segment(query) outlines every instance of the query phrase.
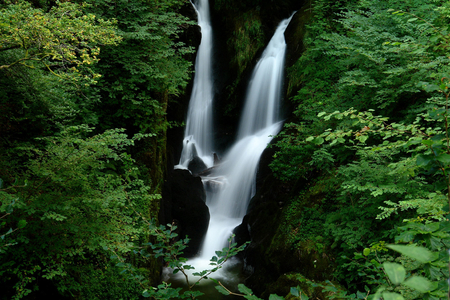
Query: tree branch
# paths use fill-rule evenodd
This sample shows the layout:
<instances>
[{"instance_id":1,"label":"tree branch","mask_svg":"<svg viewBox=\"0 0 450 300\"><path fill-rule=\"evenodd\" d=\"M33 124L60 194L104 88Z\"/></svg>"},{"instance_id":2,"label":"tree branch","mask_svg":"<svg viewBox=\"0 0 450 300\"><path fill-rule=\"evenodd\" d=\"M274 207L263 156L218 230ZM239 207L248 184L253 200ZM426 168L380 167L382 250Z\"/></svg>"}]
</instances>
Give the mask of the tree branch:
<instances>
[{"instance_id":1,"label":"tree branch","mask_svg":"<svg viewBox=\"0 0 450 300\"><path fill-rule=\"evenodd\" d=\"M15 45L17 46L13 46L5 48L0 48L0 52L3 51L5 51L15 49L21 48L21 46L19 45Z\"/></svg>"}]
</instances>

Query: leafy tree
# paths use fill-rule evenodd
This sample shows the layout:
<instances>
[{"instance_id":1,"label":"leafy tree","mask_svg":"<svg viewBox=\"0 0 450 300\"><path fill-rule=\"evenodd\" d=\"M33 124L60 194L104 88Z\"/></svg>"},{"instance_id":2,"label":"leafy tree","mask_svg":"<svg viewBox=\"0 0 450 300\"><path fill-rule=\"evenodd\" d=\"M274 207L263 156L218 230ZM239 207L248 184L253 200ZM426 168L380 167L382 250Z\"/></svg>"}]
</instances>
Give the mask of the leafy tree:
<instances>
[{"instance_id":1,"label":"leafy tree","mask_svg":"<svg viewBox=\"0 0 450 300\"><path fill-rule=\"evenodd\" d=\"M41 9L33 8L28 2L21 2L4 5L0 11L0 75L0 108L2 112L0 119L0 148L4 172L11 173L25 162L20 159L27 155L17 148L32 144L39 145L31 141L36 136L51 135L60 130L62 126L86 123L95 125L98 115L92 110L93 104L97 99L85 96L90 84L94 84L101 75L93 71L92 64L98 63L99 46L107 44L115 45L121 40L115 33L114 22L97 19L92 14L88 15L82 13L83 6L68 2L57 4L47 12Z\"/></svg>"},{"instance_id":2,"label":"leafy tree","mask_svg":"<svg viewBox=\"0 0 450 300\"><path fill-rule=\"evenodd\" d=\"M119 47L106 47L102 53L96 70L105 75L100 81L96 93L103 99L108 99L99 105L98 110L102 111L101 118L101 127L108 128L113 124L141 132L149 132L158 133L165 130L168 124L165 120L165 114L169 99L174 96L180 95L190 78L192 62L186 60L186 56L192 53L194 49L180 40L180 33L196 23L176 12L182 5L192 5L184 0L144 1L119 2L106 0L89 0L91 6L90 10L97 15L107 19L114 18L118 20L118 33L123 40Z\"/></svg>"},{"instance_id":3,"label":"leafy tree","mask_svg":"<svg viewBox=\"0 0 450 300\"><path fill-rule=\"evenodd\" d=\"M41 64L56 76L69 78L75 82L82 80L87 83L95 83L100 75L92 71L88 66L97 62L101 44L117 45L120 39L115 33L114 22L96 18L94 14L83 14L81 6L70 2L58 3L47 14L40 9L32 8L29 2L19 2L15 4L11 4L0 10L0 52L8 51L14 53L9 55L9 61L0 65L0 69L8 68L16 64L21 64L32 68L36 66L36 62Z\"/></svg>"},{"instance_id":4,"label":"leafy tree","mask_svg":"<svg viewBox=\"0 0 450 300\"><path fill-rule=\"evenodd\" d=\"M37 283L44 278L54 282L62 294L73 294L79 292L88 282L79 282L77 278L84 268L78 266L86 260L95 259L96 253L101 253L103 247L110 247L122 253L128 252L133 241L144 240L144 230L133 211L129 209L130 205L145 210L157 196L149 193L149 188L139 178L139 172L131 158L125 151L138 138L128 139L122 130L113 130L88 138L83 138L82 135L92 130L84 126L66 128L59 137L44 138L47 146L45 151L38 151L34 159L29 161L26 172L16 175L19 180L15 183L7 182L0 192L2 206L1 211L6 213L3 226L18 229L1 241L2 281L14 286L17 298L21 298L37 288Z\"/></svg>"}]
</instances>

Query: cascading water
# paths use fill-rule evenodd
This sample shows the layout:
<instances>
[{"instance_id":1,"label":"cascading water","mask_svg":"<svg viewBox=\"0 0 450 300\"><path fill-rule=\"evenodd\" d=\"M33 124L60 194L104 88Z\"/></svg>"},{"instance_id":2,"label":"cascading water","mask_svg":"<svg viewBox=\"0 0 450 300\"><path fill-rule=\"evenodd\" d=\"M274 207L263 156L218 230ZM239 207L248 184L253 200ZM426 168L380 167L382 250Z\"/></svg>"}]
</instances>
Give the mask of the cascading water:
<instances>
[{"instance_id":1,"label":"cascading water","mask_svg":"<svg viewBox=\"0 0 450 300\"><path fill-rule=\"evenodd\" d=\"M238 136L238 140L244 138L272 125L280 120L279 111L281 92L284 70L284 60L286 48L284 33L293 15L291 17L282 21L277 28L275 33L262 55L253 72L247 93L245 104L239 127Z\"/></svg>"},{"instance_id":2,"label":"cascading water","mask_svg":"<svg viewBox=\"0 0 450 300\"><path fill-rule=\"evenodd\" d=\"M216 251L224 247L234 228L240 224L246 212L249 201L253 195L258 162L262 153L274 135L278 133L282 125L280 119L279 110L286 43L284 37L284 32L292 17L281 22L263 54L253 73L246 98L245 107L241 119L237 142L233 146L224 158L222 164L216 168L211 176L202 178L204 182L212 181L221 182L222 188L208 196L207 202L211 216L208 231L199 257L188 262L195 267L196 271L209 268L209 261ZM225 273L216 275L220 277L226 277Z\"/></svg>"},{"instance_id":3,"label":"cascading water","mask_svg":"<svg viewBox=\"0 0 450 300\"><path fill-rule=\"evenodd\" d=\"M197 0L192 4L196 10L198 18L198 24L201 29L202 37L197 54L195 66L195 74L192 94L190 99L183 143L183 149L178 167L187 168L189 161L196 156L199 156L208 167L211 167L213 163L212 153L213 149L212 144L213 139L212 134L212 105L213 99L211 61L212 43L212 30L210 20L209 5L208 0Z\"/></svg>"}]
</instances>

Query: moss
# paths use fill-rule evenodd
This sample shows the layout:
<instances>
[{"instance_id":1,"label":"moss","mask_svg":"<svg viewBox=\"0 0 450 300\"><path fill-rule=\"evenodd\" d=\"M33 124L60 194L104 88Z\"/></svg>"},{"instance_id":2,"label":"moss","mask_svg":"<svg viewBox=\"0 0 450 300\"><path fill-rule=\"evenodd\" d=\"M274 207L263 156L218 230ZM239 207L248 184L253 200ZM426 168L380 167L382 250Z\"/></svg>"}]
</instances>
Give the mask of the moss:
<instances>
[{"instance_id":1,"label":"moss","mask_svg":"<svg viewBox=\"0 0 450 300\"><path fill-rule=\"evenodd\" d=\"M234 28L232 35L227 42L230 53L234 53L231 63L233 64L238 71L238 79L240 79L241 75L248 66L255 58L256 54L263 48L265 44L264 31L263 31L261 18L256 9L254 9L244 13L235 19Z\"/></svg>"},{"instance_id":2,"label":"moss","mask_svg":"<svg viewBox=\"0 0 450 300\"><path fill-rule=\"evenodd\" d=\"M262 294L270 283L276 281L281 274L293 272L300 273L313 280L320 281L330 279L335 266L335 260L323 230L325 214L322 203L327 201L330 193L334 193L334 186L327 177L321 178L314 181L301 180L293 182L282 182L275 178L267 166L267 162L273 157L272 148L263 153L260 166L257 184L257 193L249 205L248 225L252 241L246 254L246 262L254 268L254 272L245 282L258 294Z\"/></svg>"},{"instance_id":3,"label":"moss","mask_svg":"<svg viewBox=\"0 0 450 300\"><path fill-rule=\"evenodd\" d=\"M328 241L325 236L326 234L323 229L326 213L323 209L322 202L326 200L328 194L332 188L325 184L327 180L319 180L310 186L301 192L299 196L291 200L282 209L280 220L284 220L281 223L271 224L272 227L269 232L272 232L270 243L265 247L264 254L268 264L274 265L277 272L300 272L309 278L316 280L323 280L330 279L334 266L334 258Z\"/></svg>"},{"instance_id":4,"label":"moss","mask_svg":"<svg viewBox=\"0 0 450 300\"><path fill-rule=\"evenodd\" d=\"M300 67L299 58L305 50L305 46L303 42L308 33L306 25L312 16L311 0L308 0L305 4L295 15L286 31L287 53L286 63L288 68L286 76L287 80L287 96L290 97L294 96L299 88L302 78L302 77L297 74L302 74L299 70Z\"/></svg>"}]
</instances>

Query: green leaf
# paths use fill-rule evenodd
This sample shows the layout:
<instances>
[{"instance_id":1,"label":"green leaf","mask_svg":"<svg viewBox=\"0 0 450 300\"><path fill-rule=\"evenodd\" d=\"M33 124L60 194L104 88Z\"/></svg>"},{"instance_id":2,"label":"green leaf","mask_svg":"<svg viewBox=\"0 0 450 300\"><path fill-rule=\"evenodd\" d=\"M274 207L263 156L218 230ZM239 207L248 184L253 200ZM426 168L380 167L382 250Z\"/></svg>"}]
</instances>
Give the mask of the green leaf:
<instances>
[{"instance_id":1,"label":"green leaf","mask_svg":"<svg viewBox=\"0 0 450 300\"><path fill-rule=\"evenodd\" d=\"M436 289L437 289L438 285L436 282L432 282L426 278L421 276L415 276L411 277L402 284L410 288L418 291L422 293L424 293L432 291Z\"/></svg>"},{"instance_id":2,"label":"green leaf","mask_svg":"<svg viewBox=\"0 0 450 300\"><path fill-rule=\"evenodd\" d=\"M404 300L403 296L397 293L387 292L383 292L382 295L383 296L383 300Z\"/></svg>"},{"instance_id":3,"label":"green leaf","mask_svg":"<svg viewBox=\"0 0 450 300\"><path fill-rule=\"evenodd\" d=\"M406 243L410 242L414 240L415 234L414 234L410 231L406 231L399 234L399 235L395 237L395 241L397 242L401 242Z\"/></svg>"},{"instance_id":4,"label":"green leaf","mask_svg":"<svg viewBox=\"0 0 450 300\"><path fill-rule=\"evenodd\" d=\"M437 254L432 252L426 248L420 246L412 245L388 245L387 247L404 255L414 259L422 263L425 263L433 261L438 258Z\"/></svg>"},{"instance_id":5,"label":"green leaf","mask_svg":"<svg viewBox=\"0 0 450 300\"><path fill-rule=\"evenodd\" d=\"M425 274L431 278L439 278L442 274L442 269L431 264L427 264L424 266Z\"/></svg>"},{"instance_id":6,"label":"green leaf","mask_svg":"<svg viewBox=\"0 0 450 300\"><path fill-rule=\"evenodd\" d=\"M284 297L279 296L275 294L271 294L269 297L269 300L284 300Z\"/></svg>"},{"instance_id":7,"label":"green leaf","mask_svg":"<svg viewBox=\"0 0 450 300\"><path fill-rule=\"evenodd\" d=\"M373 298L371 299L374 300L379 300L381 298L382 294L382 293L386 288L382 286L381 286L376 292Z\"/></svg>"},{"instance_id":8,"label":"green leaf","mask_svg":"<svg viewBox=\"0 0 450 300\"><path fill-rule=\"evenodd\" d=\"M427 92L437 91L439 90L439 86L435 84L431 84L423 82L424 83L420 83L422 84L422 88Z\"/></svg>"},{"instance_id":9,"label":"green leaf","mask_svg":"<svg viewBox=\"0 0 450 300\"><path fill-rule=\"evenodd\" d=\"M439 230L440 226L440 222L434 222L436 223L423 224L422 228L423 228L424 231L428 233L430 232L434 232L438 230Z\"/></svg>"},{"instance_id":10,"label":"green leaf","mask_svg":"<svg viewBox=\"0 0 450 300\"><path fill-rule=\"evenodd\" d=\"M253 293L254 292L243 284L239 284L238 286L238 290L242 293L248 295L252 295Z\"/></svg>"},{"instance_id":11,"label":"green leaf","mask_svg":"<svg viewBox=\"0 0 450 300\"><path fill-rule=\"evenodd\" d=\"M359 299L365 299L367 298L367 294L365 293L363 293L359 291L358 290L356 294L358 300Z\"/></svg>"},{"instance_id":12,"label":"green leaf","mask_svg":"<svg viewBox=\"0 0 450 300\"><path fill-rule=\"evenodd\" d=\"M437 134L432 137L431 136L431 140L435 142L437 144L438 144L442 143L442 139L443 140L447 137L443 134ZM443 114L447 111L444 109L443 109L439 110L440 115L441 114Z\"/></svg>"},{"instance_id":13,"label":"green leaf","mask_svg":"<svg viewBox=\"0 0 450 300\"><path fill-rule=\"evenodd\" d=\"M17 227L20 229L25 227L27 223L27 221L25 220L20 220L18 223Z\"/></svg>"},{"instance_id":14,"label":"green leaf","mask_svg":"<svg viewBox=\"0 0 450 300\"><path fill-rule=\"evenodd\" d=\"M431 146L435 143L431 140L422 140L421 143L428 146Z\"/></svg>"},{"instance_id":15,"label":"green leaf","mask_svg":"<svg viewBox=\"0 0 450 300\"><path fill-rule=\"evenodd\" d=\"M293 296L298 297L299 297L299 290L295 287L291 287L290 290L290 292Z\"/></svg>"},{"instance_id":16,"label":"green leaf","mask_svg":"<svg viewBox=\"0 0 450 300\"><path fill-rule=\"evenodd\" d=\"M444 153L441 154L436 157L437 160L446 166L450 165L450 154Z\"/></svg>"},{"instance_id":17,"label":"green leaf","mask_svg":"<svg viewBox=\"0 0 450 300\"><path fill-rule=\"evenodd\" d=\"M363 251L363 255L366 256L368 256L371 252L370 248L365 248Z\"/></svg>"},{"instance_id":18,"label":"green leaf","mask_svg":"<svg viewBox=\"0 0 450 300\"><path fill-rule=\"evenodd\" d=\"M383 267L390 280L393 284L397 285L401 283L405 280L406 272L403 266L399 264L396 263L384 262Z\"/></svg>"},{"instance_id":19,"label":"green leaf","mask_svg":"<svg viewBox=\"0 0 450 300\"><path fill-rule=\"evenodd\" d=\"M416 165L418 166L426 167L429 163L433 161L434 156L432 155L419 155L417 156Z\"/></svg>"},{"instance_id":20,"label":"green leaf","mask_svg":"<svg viewBox=\"0 0 450 300\"><path fill-rule=\"evenodd\" d=\"M13 204L11 204L13 203L9 204L6 208L5 212L8 214L11 214L13 211Z\"/></svg>"},{"instance_id":21,"label":"green leaf","mask_svg":"<svg viewBox=\"0 0 450 300\"><path fill-rule=\"evenodd\" d=\"M224 295L230 295L230 294L226 289L219 285L214 287L218 290L219 294L220 293Z\"/></svg>"},{"instance_id":22,"label":"green leaf","mask_svg":"<svg viewBox=\"0 0 450 300\"><path fill-rule=\"evenodd\" d=\"M322 137L318 137L316 138L311 142L317 145L323 144L324 143L324 139Z\"/></svg>"},{"instance_id":23,"label":"green leaf","mask_svg":"<svg viewBox=\"0 0 450 300\"><path fill-rule=\"evenodd\" d=\"M357 139L362 143L366 143L364 142L368 139L368 135L361 135L357 136Z\"/></svg>"}]
</instances>

